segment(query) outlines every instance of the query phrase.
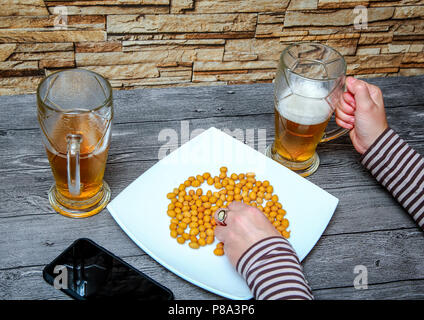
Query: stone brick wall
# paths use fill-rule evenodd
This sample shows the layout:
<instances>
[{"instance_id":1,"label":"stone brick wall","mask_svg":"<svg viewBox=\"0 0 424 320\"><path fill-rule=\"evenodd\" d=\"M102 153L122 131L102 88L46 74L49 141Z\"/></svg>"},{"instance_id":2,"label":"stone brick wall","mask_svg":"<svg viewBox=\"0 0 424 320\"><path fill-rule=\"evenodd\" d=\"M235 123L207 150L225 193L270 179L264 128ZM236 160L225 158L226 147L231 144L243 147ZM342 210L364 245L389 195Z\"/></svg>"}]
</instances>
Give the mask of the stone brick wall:
<instances>
[{"instance_id":1,"label":"stone brick wall","mask_svg":"<svg viewBox=\"0 0 424 320\"><path fill-rule=\"evenodd\" d=\"M54 1L50 0L1 0L0 5L0 94L32 93L45 75L60 69L80 67L96 71L107 77L115 88L127 89L143 87L234 84L272 81L280 52L291 42L304 41L318 41L334 47L344 55L348 64L348 73L363 76L387 76L424 74L424 0L403 0L399 1L381 0L204 0L103 0ZM368 27L359 31L354 25L358 5L367 7ZM60 19L58 6L67 12L66 19ZM66 22L66 28L60 28Z\"/></svg>"}]
</instances>

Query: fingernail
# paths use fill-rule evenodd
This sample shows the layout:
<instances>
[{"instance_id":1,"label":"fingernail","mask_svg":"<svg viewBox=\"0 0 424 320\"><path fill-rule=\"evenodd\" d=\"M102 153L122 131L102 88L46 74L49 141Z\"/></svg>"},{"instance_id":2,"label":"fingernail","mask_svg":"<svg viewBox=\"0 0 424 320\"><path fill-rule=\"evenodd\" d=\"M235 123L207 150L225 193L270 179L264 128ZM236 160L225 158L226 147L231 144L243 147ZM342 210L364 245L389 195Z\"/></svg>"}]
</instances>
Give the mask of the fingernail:
<instances>
[{"instance_id":1,"label":"fingernail","mask_svg":"<svg viewBox=\"0 0 424 320\"><path fill-rule=\"evenodd\" d=\"M353 84L357 79L353 77L348 77L347 80L349 83Z\"/></svg>"}]
</instances>

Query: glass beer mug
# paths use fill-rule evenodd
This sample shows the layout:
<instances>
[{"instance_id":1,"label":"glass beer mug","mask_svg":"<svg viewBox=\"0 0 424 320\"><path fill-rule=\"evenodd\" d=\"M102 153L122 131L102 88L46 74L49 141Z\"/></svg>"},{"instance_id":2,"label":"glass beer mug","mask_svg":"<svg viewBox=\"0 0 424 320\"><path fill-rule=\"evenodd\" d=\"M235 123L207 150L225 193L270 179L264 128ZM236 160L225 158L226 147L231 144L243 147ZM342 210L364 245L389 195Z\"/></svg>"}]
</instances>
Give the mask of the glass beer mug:
<instances>
[{"instance_id":1,"label":"glass beer mug","mask_svg":"<svg viewBox=\"0 0 424 320\"><path fill-rule=\"evenodd\" d=\"M101 211L109 202L111 193L108 185L103 179L111 135L111 125L113 116L112 89L108 81L98 74L82 69L71 69L51 74L40 83L37 92L38 118L48 159L51 167L55 182L48 192L50 204L59 213L68 217L81 218L91 216Z\"/></svg>"},{"instance_id":2,"label":"glass beer mug","mask_svg":"<svg viewBox=\"0 0 424 320\"><path fill-rule=\"evenodd\" d=\"M330 47L317 43L297 43L287 47L281 54L275 81L274 94L275 129L275 141L267 148L266 155L303 176L308 176L315 172L319 165L319 158L315 150L318 143L331 140L347 132L349 130L338 128L329 132L324 132L344 90L346 68L346 64L342 55Z\"/></svg>"}]
</instances>

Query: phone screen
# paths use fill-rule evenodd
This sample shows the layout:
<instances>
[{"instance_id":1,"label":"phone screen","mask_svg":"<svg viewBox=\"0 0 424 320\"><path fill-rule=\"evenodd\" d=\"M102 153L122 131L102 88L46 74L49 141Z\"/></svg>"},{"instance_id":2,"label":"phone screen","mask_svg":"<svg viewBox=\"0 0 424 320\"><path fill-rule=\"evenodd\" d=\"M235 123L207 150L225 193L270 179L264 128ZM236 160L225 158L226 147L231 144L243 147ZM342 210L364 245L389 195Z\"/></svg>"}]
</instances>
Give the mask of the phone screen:
<instances>
[{"instance_id":1,"label":"phone screen","mask_svg":"<svg viewBox=\"0 0 424 320\"><path fill-rule=\"evenodd\" d=\"M51 263L44 268L43 275L44 279L49 283L74 298L81 300L103 299L114 298L112 299L160 300L168 300L173 299L173 295L171 291L112 254L89 239L78 239Z\"/></svg>"}]
</instances>

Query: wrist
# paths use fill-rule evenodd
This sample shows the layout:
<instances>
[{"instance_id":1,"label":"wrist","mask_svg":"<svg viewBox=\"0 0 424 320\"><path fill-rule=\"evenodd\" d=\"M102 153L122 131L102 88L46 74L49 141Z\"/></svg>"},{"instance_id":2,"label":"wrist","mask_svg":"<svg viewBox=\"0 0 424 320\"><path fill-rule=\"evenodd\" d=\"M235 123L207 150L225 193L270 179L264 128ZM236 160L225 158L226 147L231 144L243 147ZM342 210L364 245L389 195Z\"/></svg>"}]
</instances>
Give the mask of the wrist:
<instances>
[{"instance_id":1,"label":"wrist","mask_svg":"<svg viewBox=\"0 0 424 320\"><path fill-rule=\"evenodd\" d=\"M375 145L379 138L387 131L388 127L388 126L387 122L385 122L380 126L376 126L373 132L372 136L369 137L369 140L366 146L365 151L366 151L371 148L370 147Z\"/></svg>"},{"instance_id":2,"label":"wrist","mask_svg":"<svg viewBox=\"0 0 424 320\"><path fill-rule=\"evenodd\" d=\"M360 162L365 165L366 165L366 160L372 156L372 154L373 154L384 146L384 142L386 141L388 137L395 134L393 130L389 127L387 126L381 133L371 144L360 157Z\"/></svg>"},{"instance_id":3,"label":"wrist","mask_svg":"<svg viewBox=\"0 0 424 320\"><path fill-rule=\"evenodd\" d=\"M270 237L264 238L258 241L252 245L246 250L242 254L238 260L236 264L236 269L244 278L248 270L250 265L251 265L258 259L271 250L277 245L282 245L286 247L297 257L296 253L289 243L284 237L280 236L272 236Z\"/></svg>"}]
</instances>

